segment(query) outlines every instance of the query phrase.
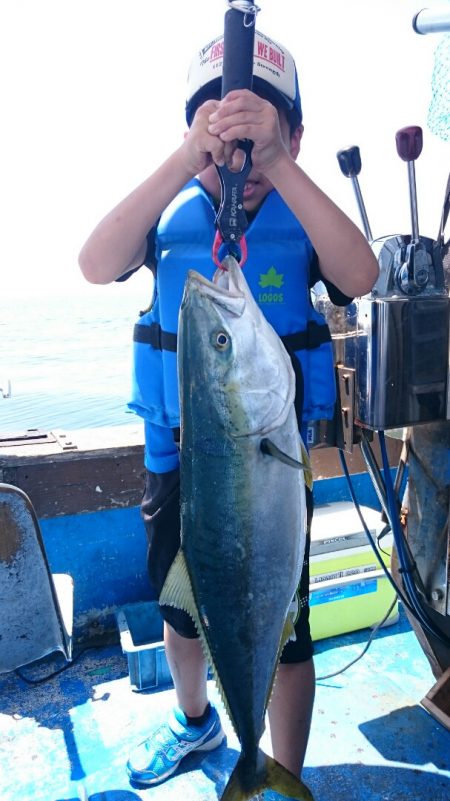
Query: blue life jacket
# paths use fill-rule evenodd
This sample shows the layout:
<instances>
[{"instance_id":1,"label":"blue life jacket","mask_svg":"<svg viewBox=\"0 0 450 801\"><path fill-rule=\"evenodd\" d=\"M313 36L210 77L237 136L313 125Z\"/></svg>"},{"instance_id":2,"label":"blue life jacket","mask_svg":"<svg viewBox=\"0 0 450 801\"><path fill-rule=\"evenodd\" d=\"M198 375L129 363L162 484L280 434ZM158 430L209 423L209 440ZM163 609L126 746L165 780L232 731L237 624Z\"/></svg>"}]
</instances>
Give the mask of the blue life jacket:
<instances>
[{"instance_id":1,"label":"blue life jacket","mask_svg":"<svg viewBox=\"0 0 450 801\"><path fill-rule=\"evenodd\" d=\"M303 375L303 420L330 419L333 415L335 399L333 356L330 333L324 319L311 305L309 289L309 271L313 250L312 245L301 225L277 192L271 190L246 231L248 258L243 267L248 284L265 316L280 336L291 355L295 352ZM134 362L132 396L129 407L152 425L173 428L179 427L176 342L178 315L188 270L194 269L211 280L216 268L212 259L212 245L215 234L215 210L211 199L198 180L194 179L187 184L162 214L156 233L156 253L157 267L152 308L140 317L134 331Z\"/></svg>"}]
</instances>

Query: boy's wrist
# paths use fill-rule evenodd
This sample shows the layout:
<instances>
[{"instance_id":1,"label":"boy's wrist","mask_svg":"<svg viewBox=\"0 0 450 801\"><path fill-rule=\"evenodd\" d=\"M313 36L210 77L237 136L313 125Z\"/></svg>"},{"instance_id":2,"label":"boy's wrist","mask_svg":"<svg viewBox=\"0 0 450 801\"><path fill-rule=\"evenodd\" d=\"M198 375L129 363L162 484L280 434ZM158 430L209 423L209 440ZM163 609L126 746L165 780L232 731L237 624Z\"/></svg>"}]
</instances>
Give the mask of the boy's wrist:
<instances>
[{"instance_id":1,"label":"boy's wrist","mask_svg":"<svg viewBox=\"0 0 450 801\"><path fill-rule=\"evenodd\" d=\"M184 142L174 154L175 162L175 166L185 180L184 182L191 180L199 171L197 165L193 164L191 159L189 159Z\"/></svg>"},{"instance_id":2,"label":"boy's wrist","mask_svg":"<svg viewBox=\"0 0 450 801\"><path fill-rule=\"evenodd\" d=\"M264 174L266 177L273 185L276 189L279 182L283 180L284 175L289 173L295 163L289 153L284 149L264 170Z\"/></svg>"}]
</instances>

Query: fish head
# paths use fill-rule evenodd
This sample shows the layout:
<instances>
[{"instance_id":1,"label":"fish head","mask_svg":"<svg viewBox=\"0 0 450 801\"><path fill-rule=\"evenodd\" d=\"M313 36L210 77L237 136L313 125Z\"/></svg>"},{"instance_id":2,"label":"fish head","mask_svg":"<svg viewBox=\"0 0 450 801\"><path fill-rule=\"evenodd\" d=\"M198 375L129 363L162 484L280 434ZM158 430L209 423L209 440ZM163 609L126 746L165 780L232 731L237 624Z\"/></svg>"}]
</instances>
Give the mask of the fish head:
<instances>
[{"instance_id":1,"label":"fish head","mask_svg":"<svg viewBox=\"0 0 450 801\"><path fill-rule=\"evenodd\" d=\"M211 282L195 271L190 271L187 278L179 318L179 351L178 360L181 409L184 401L206 407L205 418L214 419L233 437L265 434L283 424L294 401L295 379L291 361L280 339L263 314L253 297L241 268L232 256L224 260L225 269L220 269Z\"/></svg>"}]
</instances>

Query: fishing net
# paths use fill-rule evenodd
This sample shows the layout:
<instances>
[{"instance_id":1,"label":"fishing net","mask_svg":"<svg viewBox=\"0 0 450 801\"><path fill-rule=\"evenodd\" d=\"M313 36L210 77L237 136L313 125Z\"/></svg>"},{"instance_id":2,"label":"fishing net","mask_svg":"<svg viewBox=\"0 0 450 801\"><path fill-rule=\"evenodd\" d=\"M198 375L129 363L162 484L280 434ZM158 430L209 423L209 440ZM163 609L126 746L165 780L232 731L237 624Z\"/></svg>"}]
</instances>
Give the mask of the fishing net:
<instances>
[{"instance_id":1,"label":"fishing net","mask_svg":"<svg viewBox=\"0 0 450 801\"><path fill-rule=\"evenodd\" d=\"M432 97L428 113L428 126L433 133L445 141L450 141L450 35L444 36L436 49L435 54L434 66L432 76Z\"/></svg>"}]
</instances>

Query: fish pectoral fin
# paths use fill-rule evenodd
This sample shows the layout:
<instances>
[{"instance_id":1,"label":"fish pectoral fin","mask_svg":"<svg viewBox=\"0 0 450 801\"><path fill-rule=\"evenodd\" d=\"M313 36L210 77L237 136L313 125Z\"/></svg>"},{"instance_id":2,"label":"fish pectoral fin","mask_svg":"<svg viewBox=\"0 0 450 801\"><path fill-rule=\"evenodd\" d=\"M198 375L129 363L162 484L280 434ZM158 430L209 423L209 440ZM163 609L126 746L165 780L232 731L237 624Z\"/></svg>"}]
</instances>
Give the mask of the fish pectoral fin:
<instances>
[{"instance_id":1,"label":"fish pectoral fin","mask_svg":"<svg viewBox=\"0 0 450 801\"><path fill-rule=\"evenodd\" d=\"M304 461L298 461L279 449L269 438L266 437L261 440L260 449L263 454L271 456L292 467L304 471L305 483L311 491L312 488L312 471L309 457L303 442L301 442L302 460Z\"/></svg>"},{"instance_id":2,"label":"fish pectoral fin","mask_svg":"<svg viewBox=\"0 0 450 801\"><path fill-rule=\"evenodd\" d=\"M241 754L222 795L221 801L249 801L267 789L271 789L284 796L299 801L315 801L309 789L302 781L271 757L267 756L260 748L258 752L257 767L254 774L254 781L248 782L248 768L245 757Z\"/></svg>"},{"instance_id":3,"label":"fish pectoral fin","mask_svg":"<svg viewBox=\"0 0 450 801\"><path fill-rule=\"evenodd\" d=\"M183 551L180 548L172 564L168 573L159 598L159 603L162 605L172 606L187 612L196 624L198 621L198 614L194 598L191 581L188 571Z\"/></svg>"}]
</instances>

